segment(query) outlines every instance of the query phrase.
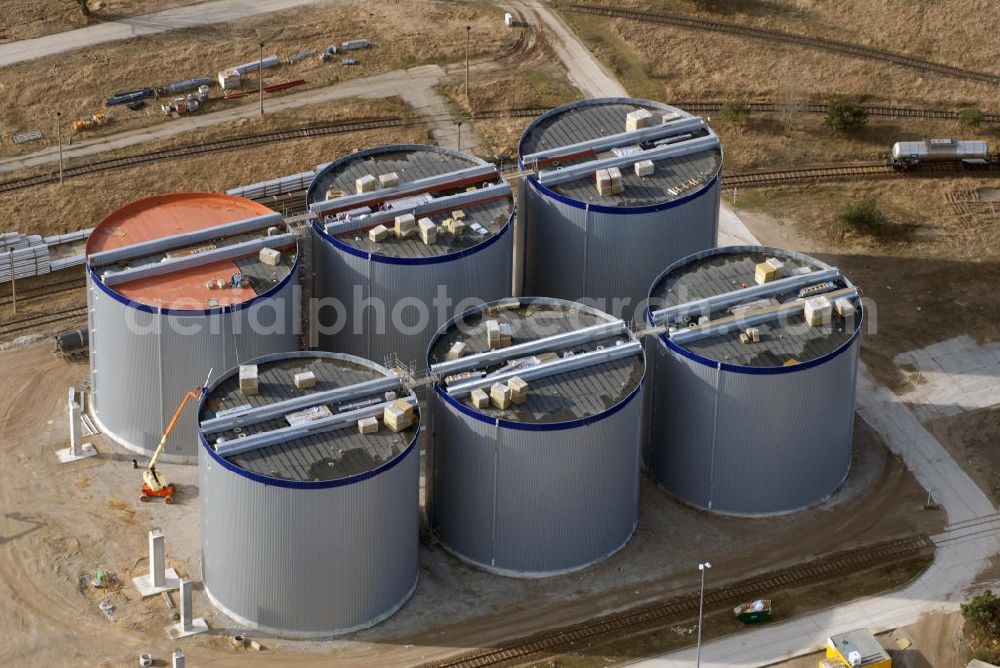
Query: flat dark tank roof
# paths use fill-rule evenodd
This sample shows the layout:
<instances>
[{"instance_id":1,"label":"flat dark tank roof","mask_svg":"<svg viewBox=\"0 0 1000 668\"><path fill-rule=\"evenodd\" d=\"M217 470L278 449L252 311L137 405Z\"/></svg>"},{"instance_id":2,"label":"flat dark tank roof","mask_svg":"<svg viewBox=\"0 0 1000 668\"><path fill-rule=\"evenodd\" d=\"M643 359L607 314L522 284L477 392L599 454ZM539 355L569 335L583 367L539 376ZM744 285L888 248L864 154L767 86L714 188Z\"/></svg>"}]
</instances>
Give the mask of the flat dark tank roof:
<instances>
[{"instance_id":1,"label":"flat dark tank roof","mask_svg":"<svg viewBox=\"0 0 1000 668\"><path fill-rule=\"evenodd\" d=\"M677 345L712 360L749 367L780 367L792 360L802 363L824 356L836 350L850 340L860 323L858 315L851 324L834 311L830 327L809 327L802 313L755 326L761 333L761 342L744 344L739 341L739 331L687 341ZM679 266L661 279L651 292L651 304L654 309L686 303L755 285L755 269L757 264L774 257L784 263L786 274L802 266L814 271L831 268L825 263L801 254L776 252L773 248L756 251L728 251L723 247L712 253ZM798 288L774 296L780 303L798 298ZM850 287L850 282L841 279L834 282L836 289ZM729 315L729 309L712 314L712 320ZM754 302L753 297L743 303Z\"/></svg>"},{"instance_id":2,"label":"flat dark tank roof","mask_svg":"<svg viewBox=\"0 0 1000 668\"><path fill-rule=\"evenodd\" d=\"M596 192L593 175L550 187L557 193L581 202L621 207L643 206L663 203L698 192L718 173L722 165L722 153L720 149L712 149L681 157L655 161L655 171L652 176L638 177L631 168L621 168L623 189L621 194L601 196ZM693 115L669 105L636 100L632 102L615 102L583 101L551 116L537 120L524 132L518 154L522 156L624 132L627 114L638 109L645 109L657 115L672 112L688 117ZM667 191L688 182L693 177L704 181L696 188L673 195ZM563 167L588 161L594 158L585 158L560 161L558 166ZM556 165L547 165L543 170L553 169Z\"/></svg>"},{"instance_id":3,"label":"flat dark tank roof","mask_svg":"<svg viewBox=\"0 0 1000 668\"><path fill-rule=\"evenodd\" d=\"M369 174L377 178L381 174L396 172L401 183L449 173L485 163L472 157L461 157L430 146L420 149L393 150L359 157L353 160L345 159L341 165L324 170L316 177L315 190L317 194L309 204L322 200L330 189L338 190L347 195L355 195L356 179ZM380 242L371 242L366 231L336 235L337 239L363 252L383 256L405 258L427 258L450 254L477 245L499 233L507 223L513 208L513 197L509 197L473 206L458 207L466 214L464 233L457 237L439 232L436 244L427 245L417 236L402 240L393 237ZM495 178L432 193L436 197L464 192L470 185L478 186L499 183L499 179ZM450 212L427 215L438 225L451 216ZM487 230L487 234L479 235L470 228L473 223L477 223ZM405 195L399 199L408 199L411 195ZM385 226L392 227L391 221Z\"/></svg>"},{"instance_id":4,"label":"flat dark tank roof","mask_svg":"<svg viewBox=\"0 0 1000 668\"><path fill-rule=\"evenodd\" d=\"M483 409L474 408L469 397L460 400L465 406L487 416L528 423L550 423L570 421L597 415L618 404L636 388L643 377L644 363L641 353L636 355L569 372L529 381L528 397L524 403L502 410L491 405ZM451 327L432 343L429 356L431 365L445 361L448 351L456 341L466 342L468 355L487 351L486 321L492 319L512 327L512 345L616 320L610 316L581 310L568 303L564 306L547 303L525 303L519 308L500 311L493 316L486 310L467 315L461 320L461 327ZM559 354L569 351L579 353L594 350L599 346L612 347L619 341L630 341L627 333L559 350ZM483 369L488 373L502 368L502 362Z\"/></svg>"},{"instance_id":5,"label":"flat dark tank roof","mask_svg":"<svg viewBox=\"0 0 1000 668\"><path fill-rule=\"evenodd\" d=\"M319 432L271 446L227 457L227 461L249 472L280 479L296 481L325 481L341 479L370 471L386 463L404 451L417 432L419 422L396 434L381 424L376 434L361 435L355 425L332 431ZM386 375L366 365L334 357L310 355L288 357L258 365L259 394L247 396L240 392L238 369L234 371L208 394L199 417L199 422L214 418L218 411L249 404L254 407L383 377ZM249 436L290 426L282 416L262 423L242 427L240 432ZM301 391L294 386L293 374L305 370L311 370L316 376L316 388ZM233 429L210 435L209 440L213 444L221 435L231 442L238 438L238 433ZM347 404L376 398L384 402L383 392L350 400ZM396 391L399 397L408 396L408 391L401 389ZM331 405L331 410L336 414L337 406Z\"/></svg>"}]
</instances>

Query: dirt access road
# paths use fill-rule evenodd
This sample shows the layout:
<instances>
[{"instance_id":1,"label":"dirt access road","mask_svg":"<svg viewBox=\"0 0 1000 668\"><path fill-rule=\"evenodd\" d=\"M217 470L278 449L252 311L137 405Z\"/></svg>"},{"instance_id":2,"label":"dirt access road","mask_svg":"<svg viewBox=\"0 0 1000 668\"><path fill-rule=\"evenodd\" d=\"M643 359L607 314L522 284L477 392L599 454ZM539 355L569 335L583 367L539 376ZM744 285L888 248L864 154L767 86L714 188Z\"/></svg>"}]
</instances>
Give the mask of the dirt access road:
<instances>
[{"instance_id":1,"label":"dirt access road","mask_svg":"<svg viewBox=\"0 0 1000 668\"><path fill-rule=\"evenodd\" d=\"M30 39L14 41L0 45L0 67L41 57L93 46L112 41L175 30L225 22L258 14L268 13L313 3L318 0L256 0L252 3L241 0L215 0L97 24L77 29Z\"/></svg>"}]
</instances>

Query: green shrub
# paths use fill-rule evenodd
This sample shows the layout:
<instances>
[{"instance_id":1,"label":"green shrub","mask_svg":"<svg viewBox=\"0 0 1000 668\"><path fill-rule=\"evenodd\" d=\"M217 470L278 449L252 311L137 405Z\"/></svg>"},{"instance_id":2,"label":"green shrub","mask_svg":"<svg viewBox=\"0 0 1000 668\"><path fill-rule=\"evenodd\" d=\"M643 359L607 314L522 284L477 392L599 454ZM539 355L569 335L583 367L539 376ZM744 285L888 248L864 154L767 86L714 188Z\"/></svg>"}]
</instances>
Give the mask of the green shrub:
<instances>
[{"instance_id":1,"label":"green shrub","mask_svg":"<svg viewBox=\"0 0 1000 668\"><path fill-rule=\"evenodd\" d=\"M723 123L743 126L753 113L749 105L743 102L725 102L720 107L718 117Z\"/></svg>"},{"instance_id":2,"label":"green shrub","mask_svg":"<svg viewBox=\"0 0 1000 668\"><path fill-rule=\"evenodd\" d=\"M973 598L967 603L960 605L965 624L963 634L976 659L994 663L1000 660L1000 596L994 595L991 590L986 590Z\"/></svg>"},{"instance_id":3,"label":"green shrub","mask_svg":"<svg viewBox=\"0 0 1000 668\"><path fill-rule=\"evenodd\" d=\"M869 115L865 108L842 97L835 97L829 101L824 123L835 132L842 133L857 133L865 127Z\"/></svg>"},{"instance_id":4,"label":"green shrub","mask_svg":"<svg viewBox=\"0 0 1000 668\"><path fill-rule=\"evenodd\" d=\"M966 128L975 128L980 126L984 121L984 113L977 107L967 107L960 110L958 117L959 123Z\"/></svg>"},{"instance_id":5,"label":"green shrub","mask_svg":"<svg viewBox=\"0 0 1000 668\"><path fill-rule=\"evenodd\" d=\"M886 215L880 211L874 198L866 198L854 204L850 204L843 208L837 215L837 220L845 226L855 231L867 233L874 233L884 230L890 225Z\"/></svg>"}]
</instances>

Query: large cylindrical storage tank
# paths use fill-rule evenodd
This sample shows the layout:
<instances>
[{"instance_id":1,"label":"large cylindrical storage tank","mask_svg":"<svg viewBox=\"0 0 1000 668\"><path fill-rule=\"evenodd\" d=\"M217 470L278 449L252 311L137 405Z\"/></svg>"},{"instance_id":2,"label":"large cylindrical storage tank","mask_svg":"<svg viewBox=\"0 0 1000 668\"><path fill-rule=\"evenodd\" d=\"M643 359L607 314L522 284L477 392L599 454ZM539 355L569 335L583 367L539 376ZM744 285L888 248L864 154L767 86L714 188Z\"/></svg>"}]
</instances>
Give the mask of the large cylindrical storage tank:
<instances>
[{"instance_id":1,"label":"large cylindrical storage tank","mask_svg":"<svg viewBox=\"0 0 1000 668\"><path fill-rule=\"evenodd\" d=\"M91 374L91 413L103 432L121 445L142 454L152 454L185 394L203 383L211 368L216 375L248 358L298 348L299 316L297 302L298 244L277 213L248 199L212 193L175 193L138 200L109 215L92 231L86 246ZM181 415L164 449L163 460L194 462L197 456L197 431L194 411L188 410Z\"/></svg>"},{"instance_id":2,"label":"large cylindrical storage tank","mask_svg":"<svg viewBox=\"0 0 1000 668\"><path fill-rule=\"evenodd\" d=\"M461 559L491 572L517 577L542 577L574 571L603 560L625 545L635 529L638 510L642 387L645 367L643 350L622 321L587 306L545 297L503 301L461 313L438 332L428 350L428 367L441 379L430 399L432 427L430 525L445 547Z\"/></svg>"},{"instance_id":3,"label":"large cylindrical storage tank","mask_svg":"<svg viewBox=\"0 0 1000 668\"><path fill-rule=\"evenodd\" d=\"M256 388L241 387L240 370L233 369L212 387L201 403L200 488L203 579L207 595L219 609L242 626L288 637L325 637L371 626L395 613L413 593L418 575L418 463L416 398L401 385L398 377L380 365L349 355L320 352L274 354L244 363L255 368ZM401 405L409 411L408 424L387 425L382 419L387 406Z\"/></svg>"},{"instance_id":4,"label":"large cylindrical storage tank","mask_svg":"<svg viewBox=\"0 0 1000 668\"><path fill-rule=\"evenodd\" d=\"M310 208L317 216L313 224L314 297L318 298L312 318L311 344L322 349L350 353L381 361L394 354L405 364L421 365L432 334L458 310L511 294L511 272L513 196L494 166L470 155L441 147L418 145L391 145L363 150L338 159L317 174L307 193ZM427 224L429 237L420 229Z\"/></svg>"},{"instance_id":5,"label":"large cylindrical storage tank","mask_svg":"<svg viewBox=\"0 0 1000 668\"><path fill-rule=\"evenodd\" d=\"M838 270L802 253L764 247L744 246L720 248L695 254L669 267L652 283L648 319L668 331L648 341L653 370L651 432L647 462L651 474L663 489L689 504L725 514L757 516L785 513L815 505L832 495L847 477L851 461L855 390L863 311L857 289Z\"/></svg>"},{"instance_id":6,"label":"large cylindrical storage tank","mask_svg":"<svg viewBox=\"0 0 1000 668\"><path fill-rule=\"evenodd\" d=\"M525 293L575 300L583 298L603 300L597 304L618 315L639 319L642 315L641 302L646 297L650 281L671 262L716 244L719 210L719 176L722 165L722 151L716 135L701 119L663 103L631 98L604 98L578 101L547 112L531 123L520 138L519 159L522 168L533 173L526 178L525 191L526 234ZM620 171L620 179L606 180L598 191L598 176L611 167ZM612 299L629 299L628 303L615 308Z\"/></svg>"}]
</instances>

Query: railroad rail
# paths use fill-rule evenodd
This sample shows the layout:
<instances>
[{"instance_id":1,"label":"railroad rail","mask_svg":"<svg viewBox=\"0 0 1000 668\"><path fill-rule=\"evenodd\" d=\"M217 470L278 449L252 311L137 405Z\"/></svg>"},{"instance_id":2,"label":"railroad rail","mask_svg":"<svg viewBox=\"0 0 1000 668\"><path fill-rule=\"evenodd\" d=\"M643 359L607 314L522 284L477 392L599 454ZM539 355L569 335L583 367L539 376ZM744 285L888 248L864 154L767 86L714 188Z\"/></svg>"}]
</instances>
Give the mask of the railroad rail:
<instances>
[{"instance_id":1,"label":"railroad rail","mask_svg":"<svg viewBox=\"0 0 1000 668\"><path fill-rule=\"evenodd\" d=\"M0 326L0 338L9 339L42 328L57 325L76 323L86 318L88 306L82 305L58 311L41 313L3 322Z\"/></svg>"},{"instance_id":2,"label":"railroad rail","mask_svg":"<svg viewBox=\"0 0 1000 668\"><path fill-rule=\"evenodd\" d=\"M983 172L993 172L1000 169L1000 163L991 163L982 169L968 169L959 162L922 163L907 171L900 171L883 161L872 161L862 163L810 166L775 169L747 170L722 174L721 184L723 188L746 187L762 187L803 183L813 183L861 178L880 178L925 176L962 175L973 175Z\"/></svg>"},{"instance_id":3,"label":"railroad rail","mask_svg":"<svg viewBox=\"0 0 1000 668\"><path fill-rule=\"evenodd\" d=\"M891 118L916 118L932 120L958 120L960 111L950 110L891 106L883 105L862 105L869 116ZM769 101L758 101L756 102L741 102L749 111L757 113L771 113L794 112L816 114L827 114L829 105L822 103L781 103ZM677 101L670 104L691 113L715 113L720 111L724 103L720 101ZM1000 124L1000 114L983 114L983 124Z\"/></svg>"},{"instance_id":4,"label":"railroad rail","mask_svg":"<svg viewBox=\"0 0 1000 668\"><path fill-rule=\"evenodd\" d=\"M521 664L570 651L584 643L605 641L658 628L673 621L692 618L698 614L699 596L693 592L663 601L604 616L582 623L514 640L497 647L438 662L425 664L425 668L480 668L486 666ZM931 553L934 544L927 536L916 536L887 541L856 550L838 553L806 564L754 577L726 586L705 591L704 601L707 607L732 606L774 590L825 582L833 578L895 563L901 563Z\"/></svg>"},{"instance_id":5,"label":"railroad rail","mask_svg":"<svg viewBox=\"0 0 1000 668\"><path fill-rule=\"evenodd\" d=\"M421 118L409 119L388 117L314 126L198 143L102 160L65 168L63 175L68 178L117 169L127 168L151 162L247 148L274 143L346 133L359 132L376 129L413 126L422 123ZM46 173L0 183L0 193L8 192L58 182L58 174ZM471 121L509 117L536 116L549 108L525 108L508 110L490 110L477 112L466 118Z\"/></svg>"},{"instance_id":6,"label":"railroad rail","mask_svg":"<svg viewBox=\"0 0 1000 668\"><path fill-rule=\"evenodd\" d=\"M20 305L25 302L29 302L47 299L55 295L84 288L84 283L79 276L74 278L58 281L47 285L26 289L18 289L16 294L17 302ZM12 305L13 300L11 296L0 297L0 308L5 308Z\"/></svg>"},{"instance_id":7,"label":"railroad rail","mask_svg":"<svg viewBox=\"0 0 1000 668\"><path fill-rule=\"evenodd\" d=\"M829 39L775 30L749 27L741 24L692 18L681 14L625 9L604 5L570 4L569 11L613 18L622 18L643 22L748 37L775 43L792 44L865 59L885 62L908 68L955 78L996 84L1000 83L1000 75L972 70L917 58L895 52Z\"/></svg>"}]
</instances>

